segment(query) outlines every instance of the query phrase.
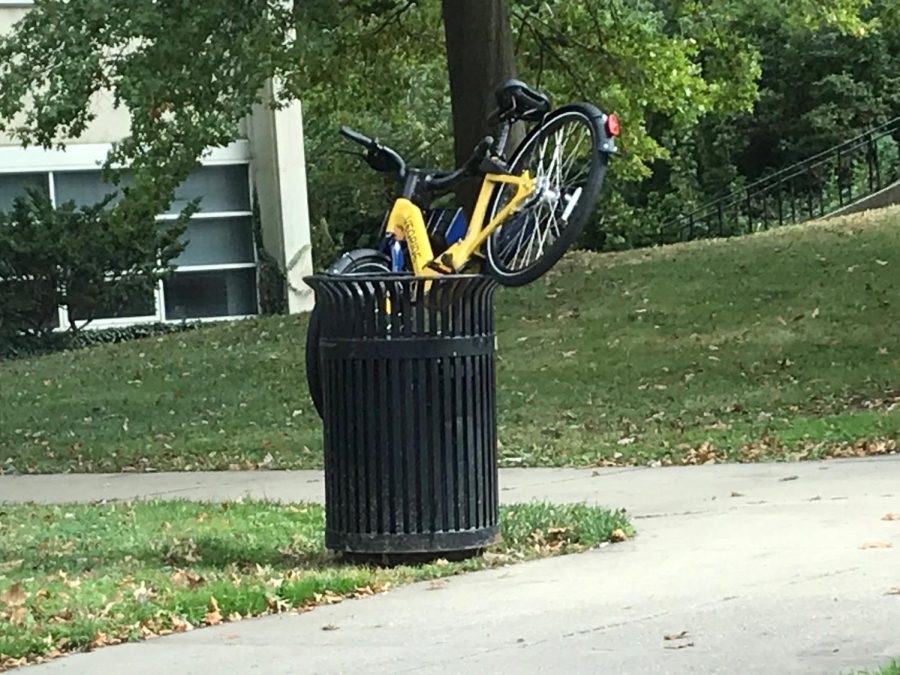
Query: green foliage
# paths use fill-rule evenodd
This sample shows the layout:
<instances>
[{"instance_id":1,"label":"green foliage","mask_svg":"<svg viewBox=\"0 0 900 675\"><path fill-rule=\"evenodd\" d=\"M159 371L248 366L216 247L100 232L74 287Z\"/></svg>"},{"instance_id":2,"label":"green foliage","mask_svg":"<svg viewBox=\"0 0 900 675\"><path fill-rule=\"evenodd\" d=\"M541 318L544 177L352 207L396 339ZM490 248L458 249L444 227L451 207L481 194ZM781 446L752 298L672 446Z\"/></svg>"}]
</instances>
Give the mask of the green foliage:
<instances>
[{"instance_id":1,"label":"green foliage","mask_svg":"<svg viewBox=\"0 0 900 675\"><path fill-rule=\"evenodd\" d=\"M258 288L261 314L266 315L285 314L287 309L287 285L285 272L274 256L269 253L264 245L258 195L253 195L252 230L257 262Z\"/></svg>"},{"instance_id":2,"label":"green foliage","mask_svg":"<svg viewBox=\"0 0 900 675\"><path fill-rule=\"evenodd\" d=\"M113 315L141 297L151 297L160 279L171 271L168 263L184 249L179 238L186 228L190 213L196 206L190 207L181 218L159 222L121 221L108 207L113 195L94 205L77 208L71 200L55 208L45 190L29 190L26 197L17 197L11 212L0 216L0 301L0 331L9 335L24 331L40 335L53 328L50 320L59 305L68 306L71 332L75 332L102 312Z\"/></svg>"},{"instance_id":3,"label":"green foliage","mask_svg":"<svg viewBox=\"0 0 900 675\"><path fill-rule=\"evenodd\" d=\"M776 19L796 35L824 29L835 35L861 30L867 19L856 14L865 2L791 3L787 10L739 0L721 3L678 2L590 3L573 0L510 0L520 76L546 89L556 103L585 99L617 112L623 120L625 155L616 159L593 226L588 227L581 244L593 247L621 247L650 233L662 215L675 216L691 203L704 201L711 188L736 185L741 178L730 160L733 149L744 145L734 128L734 118L751 119L764 57L756 37L760 27ZM365 4L317 0L300 17L304 55L291 86L305 100L311 207L315 223L324 220L341 248L363 245L377 230L390 193L382 178L334 150L343 143L334 133L339 122L370 130L412 155L446 166L451 157L450 114L443 50L444 39L437 2L426 0L393 21L368 13ZM700 152L724 159L712 167L692 149L700 144ZM698 141L693 129L711 129L709 144ZM698 185L698 164L704 169L702 185ZM854 37L841 38L853 45Z\"/></svg>"},{"instance_id":4,"label":"green foliage","mask_svg":"<svg viewBox=\"0 0 900 675\"><path fill-rule=\"evenodd\" d=\"M297 0L292 6L279 0L171 0L163 3L152 0L40 0L0 46L0 126L23 142L51 146L62 136L78 136L92 119L89 101L96 92L107 88L130 114L132 134L115 147L109 162L134 166L134 184L123 188L125 199L114 211L121 220L143 220L161 211L205 147L228 144L254 103L267 100L265 84L272 76L284 83L274 102L301 96L306 107L311 222L325 224L339 249L371 243L392 190L385 180L336 150L345 146L335 134L338 123L355 125L394 145L415 163L449 166L451 155L450 111L439 1L402 2L398 0ZM581 0L509 0L521 76L546 88L558 103L583 98L618 112L624 123L622 146L627 153L612 169L625 198L605 205L587 240L604 241L604 230L624 232L636 225L633 211L674 190L679 197L664 206L668 211L706 194L707 177L678 177L694 165L702 172L707 150L689 160L683 143L699 125L711 130L749 113L759 96L758 82L768 51L758 39L760 26L778 25L795 36L827 31L834 35L869 36L896 28L898 10L885 0L878 11L863 12L869 0L803 0L787 3L740 0L641 0L629 3L598 3ZM838 71L818 84L823 92L840 91L842 97L858 98L861 90ZM737 178L724 161L713 180L722 185ZM821 129L836 117L823 109L808 120ZM651 189L627 187L622 181L639 181L652 175Z\"/></svg>"},{"instance_id":5,"label":"green foliage","mask_svg":"<svg viewBox=\"0 0 900 675\"><path fill-rule=\"evenodd\" d=\"M292 13L281 0L169 0L161 3L154 0L38 0L9 36L0 39L0 128L23 143L49 147L60 144L59 138L78 138L94 118L91 100L97 91L111 90L115 105L130 112L131 134L114 147L107 161L107 172L115 179L115 165L129 165L134 183L122 189L125 198L114 211L121 221L145 221L166 209L174 192L206 148L227 145L237 136L239 123L262 97L265 81L283 72L292 63Z\"/></svg>"},{"instance_id":6,"label":"green foliage","mask_svg":"<svg viewBox=\"0 0 900 675\"><path fill-rule=\"evenodd\" d=\"M900 114L900 24L891 18L898 13L893 0L875 0L860 14L868 29L860 27L852 35L828 26L808 27L805 22L785 22L781 16L768 11L739 18L738 29L760 54L759 98L752 110L720 115L707 115L685 133L666 127L661 136L669 158L654 163L652 176L641 185L625 186L625 200L643 214L640 221L622 218L622 244L639 240L652 225L672 219L745 184L828 149ZM882 166L889 166L893 145L888 138L879 150ZM819 179L837 185L833 175ZM818 184L814 188L818 200Z\"/></svg>"},{"instance_id":7,"label":"green foliage","mask_svg":"<svg viewBox=\"0 0 900 675\"><path fill-rule=\"evenodd\" d=\"M370 13L372 3L339 3L333 0L301 3L298 12L298 39L302 54L287 84L293 94L303 99L311 223L313 223L314 257L317 266L327 267L341 250L374 244L396 186L358 159L342 151L355 151L359 148L337 135L339 125L347 125L376 137L396 149L414 165L448 167L452 165L452 136L450 128L450 103L439 2L428 0L400 15Z\"/></svg>"},{"instance_id":8,"label":"green foliage","mask_svg":"<svg viewBox=\"0 0 900 675\"><path fill-rule=\"evenodd\" d=\"M313 252L313 261L316 273L322 271L328 268L339 256L341 252L341 247L337 245L332 236L328 222L324 218L320 218L318 222L311 223L311 244Z\"/></svg>"}]
</instances>

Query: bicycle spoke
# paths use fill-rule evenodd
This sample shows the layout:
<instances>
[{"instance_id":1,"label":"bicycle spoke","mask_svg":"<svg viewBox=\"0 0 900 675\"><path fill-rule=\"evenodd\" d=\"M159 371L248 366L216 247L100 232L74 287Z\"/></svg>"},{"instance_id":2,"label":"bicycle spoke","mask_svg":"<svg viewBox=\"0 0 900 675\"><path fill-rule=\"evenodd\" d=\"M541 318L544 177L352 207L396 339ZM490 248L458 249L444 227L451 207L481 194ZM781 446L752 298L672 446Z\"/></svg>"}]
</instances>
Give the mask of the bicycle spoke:
<instances>
[{"instance_id":1,"label":"bicycle spoke","mask_svg":"<svg viewBox=\"0 0 900 675\"><path fill-rule=\"evenodd\" d=\"M572 155L564 170L563 175L568 178L569 172L576 162L584 158L578 154L578 153L586 137L585 135L581 135L576 144L573 146ZM586 138L591 138L588 134Z\"/></svg>"},{"instance_id":2,"label":"bicycle spoke","mask_svg":"<svg viewBox=\"0 0 900 675\"><path fill-rule=\"evenodd\" d=\"M524 267L532 259L530 255L533 249L536 239L539 241L540 230L538 221L537 220L537 213L533 214L534 223L530 233L528 244L523 257Z\"/></svg>"},{"instance_id":3,"label":"bicycle spoke","mask_svg":"<svg viewBox=\"0 0 900 675\"><path fill-rule=\"evenodd\" d=\"M515 158L515 169L517 173L527 169L538 183L535 192L489 241L489 254L497 268L510 276L524 272L548 256L558 257L557 242L571 239L570 227L582 227L586 215L581 203L587 189L593 200L590 185L596 181L594 170L599 160L595 153L595 130L589 118L572 116L552 125ZM514 189L505 189L495 204L493 214L509 203L514 195Z\"/></svg>"}]
</instances>

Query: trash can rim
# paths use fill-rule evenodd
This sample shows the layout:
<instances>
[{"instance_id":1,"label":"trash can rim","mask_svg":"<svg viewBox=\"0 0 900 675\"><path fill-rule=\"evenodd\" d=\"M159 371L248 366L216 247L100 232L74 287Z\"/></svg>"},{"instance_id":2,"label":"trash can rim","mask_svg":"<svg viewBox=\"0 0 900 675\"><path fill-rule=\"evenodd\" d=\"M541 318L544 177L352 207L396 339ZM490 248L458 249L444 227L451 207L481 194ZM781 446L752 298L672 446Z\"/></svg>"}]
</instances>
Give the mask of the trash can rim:
<instances>
[{"instance_id":1,"label":"trash can rim","mask_svg":"<svg viewBox=\"0 0 900 675\"><path fill-rule=\"evenodd\" d=\"M494 280L492 276L485 274L462 273L458 274L441 274L433 276L427 276L404 273L353 273L349 274L322 272L304 276L303 280L307 282L311 280L331 280L338 279L350 281L419 281L442 282L454 280Z\"/></svg>"}]
</instances>

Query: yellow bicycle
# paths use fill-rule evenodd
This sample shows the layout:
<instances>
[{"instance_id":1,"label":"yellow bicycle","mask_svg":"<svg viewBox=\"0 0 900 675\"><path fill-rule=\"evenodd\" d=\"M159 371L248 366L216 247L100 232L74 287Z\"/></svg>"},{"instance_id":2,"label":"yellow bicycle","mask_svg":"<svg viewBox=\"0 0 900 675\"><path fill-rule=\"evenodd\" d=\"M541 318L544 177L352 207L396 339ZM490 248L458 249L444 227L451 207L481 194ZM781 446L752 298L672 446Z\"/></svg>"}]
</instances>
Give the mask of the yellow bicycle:
<instances>
[{"instance_id":1,"label":"yellow bicycle","mask_svg":"<svg viewBox=\"0 0 900 675\"><path fill-rule=\"evenodd\" d=\"M359 155L375 170L393 175L401 188L386 219L380 247L346 252L326 272L333 274L399 274L429 277L444 274L484 272L493 276L503 285L516 286L532 282L548 271L574 243L589 218L601 189L609 157L616 152L615 138L619 135L619 122L615 114L607 114L588 103L567 104L552 111L548 96L517 80L507 80L496 91L497 108L490 121L499 134L483 138L464 165L450 172L410 167L398 152L352 129L341 127L341 135L365 148ZM464 210L430 210L431 203L470 177L482 177L482 185L468 222ZM318 361L319 319L315 309L310 318L306 354L307 376L313 402L321 413L322 395ZM513 125L518 121L535 124L506 160L504 150Z\"/></svg>"}]
</instances>

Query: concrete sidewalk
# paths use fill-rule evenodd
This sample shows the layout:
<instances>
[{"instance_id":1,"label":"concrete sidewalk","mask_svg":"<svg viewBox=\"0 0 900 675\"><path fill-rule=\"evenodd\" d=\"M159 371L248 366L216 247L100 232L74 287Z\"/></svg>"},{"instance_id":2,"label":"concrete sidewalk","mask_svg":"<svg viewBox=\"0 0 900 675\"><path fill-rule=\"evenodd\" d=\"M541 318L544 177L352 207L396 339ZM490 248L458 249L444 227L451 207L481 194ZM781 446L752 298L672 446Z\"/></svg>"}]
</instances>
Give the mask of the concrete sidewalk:
<instances>
[{"instance_id":1,"label":"concrete sidewalk","mask_svg":"<svg viewBox=\"0 0 900 675\"><path fill-rule=\"evenodd\" d=\"M266 617L65 658L34 669L46 673L305 673L465 673L478 670L502 673L836 673L876 667L900 654L900 595L890 593L900 586L900 521L882 520L887 512L900 512L900 457L822 463L706 466L664 469L558 470L509 470L501 473L503 501L587 501L628 509L640 534L635 540L593 552L455 578L438 590L418 584L381 596L324 607L303 615ZM232 499L242 495L284 500L321 499L321 476L314 472L35 477L0 477L0 501L90 501L106 498L169 498ZM686 631L683 640L664 640ZM322 631L330 623L339 630Z\"/></svg>"}]
</instances>

